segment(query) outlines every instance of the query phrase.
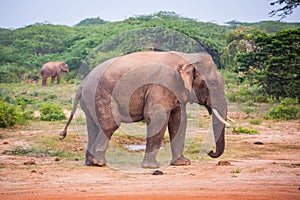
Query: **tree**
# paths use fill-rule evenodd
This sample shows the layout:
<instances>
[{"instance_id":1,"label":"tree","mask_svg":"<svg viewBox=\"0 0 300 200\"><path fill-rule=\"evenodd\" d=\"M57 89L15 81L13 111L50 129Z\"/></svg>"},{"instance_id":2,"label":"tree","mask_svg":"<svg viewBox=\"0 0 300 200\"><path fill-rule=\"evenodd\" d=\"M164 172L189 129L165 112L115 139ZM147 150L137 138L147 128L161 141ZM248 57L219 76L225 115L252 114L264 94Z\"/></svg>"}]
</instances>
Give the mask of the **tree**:
<instances>
[{"instance_id":1,"label":"tree","mask_svg":"<svg viewBox=\"0 0 300 200\"><path fill-rule=\"evenodd\" d=\"M275 1L270 3L270 5L275 6L273 5L280 4L278 5L284 4L286 5L276 10L272 10L269 14L271 16L273 16L277 14L280 18L281 21L283 19L294 12L292 11L297 8L300 4L300 0L277 0Z\"/></svg>"},{"instance_id":2,"label":"tree","mask_svg":"<svg viewBox=\"0 0 300 200\"><path fill-rule=\"evenodd\" d=\"M237 65L236 61L236 57L238 54L249 53L254 51L256 47L254 39L256 35L263 34L265 34L263 32L255 28L250 27L240 26L231 32L227 34L227 45L224 51L223 56L224 61L226 65L229 65L236 66L234 70L240 72L244 72L248 70L249 65Z\"/></svg>"},{"instance_id":3,"label":"tree","mask_svg":"<svg viewBox=\"0 0 300 200\"><path fill-rule=\"evenodd\" d=\"M95 18L88 18L81 21L77 24L74 26L84 26L97 25L101 25L107 23L108 23L108 22L104 20L99 17Z\"/></svg>"},{"instance_id":4,"label":"tree","mask_svg":"<svg viewBox=\"0 0 300 200\"><path fill-rule=\"evenodd\" d=\"M264 88L265 92L277 98L282 97L291 97L300 99L300 55L300 28L288 30L280 31L275 34L276 35L260 34L255 39L255 45L258 47L253 51L237 55L237 62L250 73L252 73L257 84L258 84Z\"/></svg>"}]
</instances>

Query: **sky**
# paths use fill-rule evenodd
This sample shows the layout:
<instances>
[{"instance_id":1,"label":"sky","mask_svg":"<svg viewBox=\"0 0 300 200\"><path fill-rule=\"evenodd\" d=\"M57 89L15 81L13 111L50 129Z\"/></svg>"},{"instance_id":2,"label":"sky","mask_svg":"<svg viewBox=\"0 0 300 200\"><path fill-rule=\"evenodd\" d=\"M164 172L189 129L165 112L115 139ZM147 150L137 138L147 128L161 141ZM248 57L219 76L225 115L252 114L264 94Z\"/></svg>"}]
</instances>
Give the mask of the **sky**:
<instances>
[{"instance_id":1,"label":"sky","mask_svg":"<svg viewBox=\"0 0 300 200\"><path fill-rule=\"evenodd\" d=\"M17 29L32 24L46 22L48 23L72 26L79 23L82 19L99 17L104 20L109 21L121 21L130 17L141 15L153 14L162 11L173 11L181 16L190 18L205 22L212 22L220 24L233 20L244 22L256 22L268 20L278 20L280 17L269 17L268 13L277 7L269 5L275 0L0 0L0 27L3 28ZM300 8L298 7L293 14L282 21L286 22L300 22Z\"/></svg>"}]
</instances>

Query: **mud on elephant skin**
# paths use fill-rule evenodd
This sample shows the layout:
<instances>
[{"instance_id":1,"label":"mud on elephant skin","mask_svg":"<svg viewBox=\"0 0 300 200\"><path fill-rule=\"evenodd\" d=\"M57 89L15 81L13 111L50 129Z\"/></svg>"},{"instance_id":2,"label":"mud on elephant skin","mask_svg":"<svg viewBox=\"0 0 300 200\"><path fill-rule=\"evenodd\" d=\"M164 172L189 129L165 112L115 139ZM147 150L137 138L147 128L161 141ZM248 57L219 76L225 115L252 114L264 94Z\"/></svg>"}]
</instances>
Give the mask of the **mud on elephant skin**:
<instances>
[{"instance_id":1,"label":"mud on elephant skin","mask_svg":"<svg viewBox=\"0 0 300 200\"><path fill-rule=\"evenodd\" d=\"M75 97L72 112L63 132L61 134L62 139L66 136L68 127L75 113L77 105L80 100L81 109L85 112L88 132L88 143L86 159L86 165L104 166L106 162L105 155L110 139L121 123L130 123L145 120L147 124L147 131L146 148L144 158L142 162L142 167L149 168L155 168L159 167L156 157L161 145L166 128L168 127L170 138L170 143L172 155L171 165L189 165L190 161L183 156L187 122L186 105L189 102L204 105L212 116L214 137L216 142L216 151L211 151L207 154L214 158L219 157L223 153L225 145L224 133L225 129L227 110L227 106L224 88L224 81L221 75L217 72L217 68L210 55L206 53L201 53L189 54L177 52L138 52L111 59L101 64L92 70L79 87Z\"/></svg>"},{"instance_id":2,"label":"mud on elephant skin","mask_svg":"<svg viewBox=\"0 0 300 200\"><path fill-rule=\"evenodd\" d=\"M67 79L67 83L69 80L69 68L67 63L65 62L50 62L46 63L42 66L41 71L42 81L42 85L45 86L47 85L47 81L48 77L51 77L51 84L53 84L55 80L56 76L57 78L57 84L60 84L61 77L61 73L64 72L66 73Z\"/></svg>"}]
</instances>

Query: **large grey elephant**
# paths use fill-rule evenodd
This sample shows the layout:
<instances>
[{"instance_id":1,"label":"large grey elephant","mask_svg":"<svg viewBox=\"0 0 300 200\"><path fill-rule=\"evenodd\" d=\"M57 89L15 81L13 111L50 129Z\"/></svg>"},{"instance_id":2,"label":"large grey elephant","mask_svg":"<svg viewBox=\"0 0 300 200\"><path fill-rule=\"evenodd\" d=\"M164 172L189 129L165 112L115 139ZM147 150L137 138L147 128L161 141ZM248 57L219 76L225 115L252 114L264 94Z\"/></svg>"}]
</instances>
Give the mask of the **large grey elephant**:
<instances>
[{"instance_id":1,"label":"large grey elephant","mask_svg":"<svg viewBox=\"0 0 300 200\"><path fill-rule=\"evenodd\" d=\"M51 82L53 85L55 78L56 76L57 78L57 84L60 84L61 77L61 73L64 72L66 73L67 77L67 83L69 80L69 71L68 64L65 62L48 62L43 65L41 69L42 81L42 85L45 86L47 85L47 81L48 77L51 77Z\"/></svg>"},{"instance_id":2,"label":"large grey elephant","mask_svg":"<svg viewBox=\"0 0 300 200\"><path fill-rule=\"evenodd\" d=\"M217 72L217 68L210 55L206 53L199 53L189 54L178 52L138 52L111 59L94 68L80 85L76 94L71 114L64 131L60 134L62 139L67 135L67 128L71 121L75 112L79 99L81 107L85 113L86 117L88 133L88 145L86 155L86 165L91 165L104 166L106 162L105 155L112 134L117 130L121 123L130 123L145 120L147 124L147 134L145 155L142 163L142 167L149 168L158 168L159 164L156 159L157 152L160 148L166 128L168 127L169 132L172 155L171 165L189 165L191 161L183 156L187 122L186 105L189 102L204 105L212 116L214 137L216 142L216 150L208 152L208 155L214 158L219 157L223 153L225 144L224 135L227 111L227 106L224 88L224 81L221 75Z\"/></svg>"}]
</instances>

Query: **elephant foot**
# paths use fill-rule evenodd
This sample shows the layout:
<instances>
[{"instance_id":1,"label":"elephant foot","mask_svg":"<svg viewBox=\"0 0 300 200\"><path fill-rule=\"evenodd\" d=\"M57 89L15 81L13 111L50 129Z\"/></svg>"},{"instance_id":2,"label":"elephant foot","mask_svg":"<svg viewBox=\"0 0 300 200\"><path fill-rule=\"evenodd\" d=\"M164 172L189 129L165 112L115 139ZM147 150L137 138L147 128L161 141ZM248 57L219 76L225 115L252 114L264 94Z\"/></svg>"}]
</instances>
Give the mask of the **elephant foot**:
<instances>
[{"instance_id":1,"label":"elephant foot","mask_svg":"<svg viewBox=\"0 0 300 200\"><path fill-rule=\"evenodd\" d=\"M161 167L160 166L160 165L156 160L155 162L143 161L141 166L144 168L148 168L153 169Z\"/></svg>"},{"instance_id":2,"label":"elephant foot","mask_svg":"<svg viewBox=\"0 0 300 200\"><path fill-rule=\"evenodd\" d=\"M101 159L99 160L95 158L88 152L86 154L86 160L85 165L88 166L95 166L102 167L106 166L106 161L105 159Z\"/></svg>"},{"instance_id":3,"label":"elephant foot","mask_svg":"<svg viewBox=\"0 0 300 200\"><path fill-rule=\"evenodd\" d=\"M191 165L191 161L190 160L186 158L182 155L181 157L180 155L180 157L173 161L171 161L171 165L177 166L190 165Z\"/></svg>"}]
</instances>

